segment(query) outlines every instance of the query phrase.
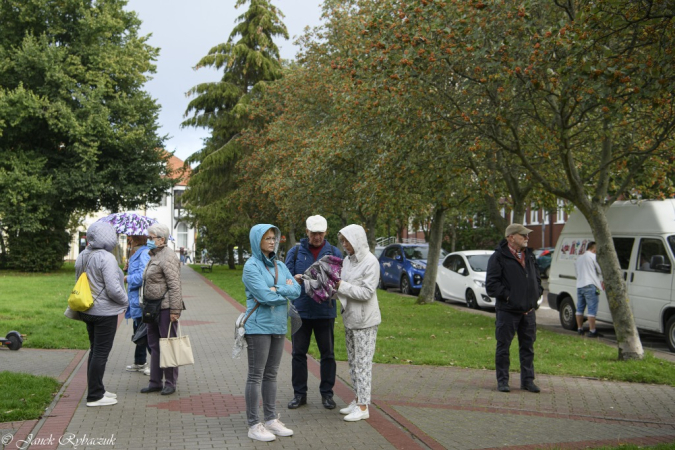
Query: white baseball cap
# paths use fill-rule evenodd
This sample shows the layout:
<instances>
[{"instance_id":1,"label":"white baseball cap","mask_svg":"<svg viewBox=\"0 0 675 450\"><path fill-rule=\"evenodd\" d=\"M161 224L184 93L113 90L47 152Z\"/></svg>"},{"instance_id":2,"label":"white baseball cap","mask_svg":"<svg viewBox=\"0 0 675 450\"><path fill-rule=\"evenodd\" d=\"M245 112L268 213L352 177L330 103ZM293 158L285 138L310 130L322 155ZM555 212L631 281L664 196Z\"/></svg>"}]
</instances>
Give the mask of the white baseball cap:
<instances>
[{"instance_id":1,"label":"white baseball cap","mask_svg":"<svg viewBox=\"0 0 675 450\"><path fill-rule=\"evenodd\" d=\"M311 232L326 232L327 228L327 222L325 218L319 215L314 215L316 216L311 216L307 218L306 223L306 228Z\"/></svg>"}]
</instances>

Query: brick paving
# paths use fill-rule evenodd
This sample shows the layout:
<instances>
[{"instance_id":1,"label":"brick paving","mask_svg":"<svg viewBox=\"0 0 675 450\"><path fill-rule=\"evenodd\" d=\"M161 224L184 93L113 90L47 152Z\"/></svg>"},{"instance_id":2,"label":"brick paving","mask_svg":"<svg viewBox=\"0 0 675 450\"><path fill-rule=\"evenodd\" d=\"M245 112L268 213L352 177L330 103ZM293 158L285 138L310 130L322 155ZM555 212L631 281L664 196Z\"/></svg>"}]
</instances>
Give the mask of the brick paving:
<instances>
[{"instance_id":1,"label":"brick paving","mask_svg":"<svg viewBox=\"0 0 675 450\"><path fill-rule=\"evenodd\" d=\"M246 371L245 359L232 360L231 355L233 322L243 308L193 270L183 267L182 272L184 293L187 307L182 320L183 333L189 335L194 349L196 365L180 369L177 391L173 396L139 393L149 380L141 373L129 373L123 369L133 361L133 347L130 342L131 324L121 321L106 371L105 381L107 390L118 393L119 404L111 407L86 408L86 361L82 361L84 352L51 351L27 351L16 371L31 372L37 360L46 357L54 359L50 375L67 381L47 416L39 421L0 424L0 437L10 434L15 438L6 448L18 448L15 443L33 435L32 449L64 448L167 449L226 449L259 448L328 449L393 449L578 448L625 443L645 445L675 441L675 387L614 382L575 377L537 376L542 394L533 394L516 389L517 373L512 378L512 393L506 394L497 392L493 371L442 367L376 364L374 368L373 401L370 420L346 424L337 410L327 411L321 405L318 390L318 364L310 359L308 406L289 411L285 406L293 393L290 378L290 342L286 346L278 379L277 409L283 421L296 435L270 443L254 442L247 437L244 394ZM339 361L336 400L339 408L353 399L347 364ZM0 352L0 367L16 356Z\"/></svg>"}]
</instances>

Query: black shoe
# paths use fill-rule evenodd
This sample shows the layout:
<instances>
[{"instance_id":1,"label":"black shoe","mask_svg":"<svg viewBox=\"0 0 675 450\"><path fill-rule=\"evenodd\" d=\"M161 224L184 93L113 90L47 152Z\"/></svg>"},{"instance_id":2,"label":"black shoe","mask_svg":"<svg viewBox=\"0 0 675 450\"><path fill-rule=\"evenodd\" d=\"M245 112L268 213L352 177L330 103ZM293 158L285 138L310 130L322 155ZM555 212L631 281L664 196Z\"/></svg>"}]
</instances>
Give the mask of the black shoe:
<instances>
[{"instance_id":1,"label":"black shoe","mask_svg":"<svg viewBox=\"0 0 675 450\"><path fill-rule=\"evenodd\" d=\"M140 392L143 393L147 393L158 392L163 390L163 388L159 387L145 387L147 388L142 388Z\"/></svg>"},{"instance_id":2,"label":"black shoe","mask_svg":"<svg viewBox=\"0 0 675 450\"><path fill-rule=\"evenodd\" d=\"M501 382L499 383L498 384L498 391L501 392L510 392L510 388L507 382Z\"/></svg>"},{"instance_id":3,"label":"black shoe","mask_svg":"<svg viewBox=\"0 0 675 450\"><path fill-rule=\"evenodd\" d=\"M592 332L590 330L587 334L587 337L592 338L596 338L604 336L596 330Z\"/></svg>"},{"instance_id":4,"label":"black shoe","mask_svg":"<svg viewBox=\"0 0 675 450\"><path fill-rule=\"evenodd\" d=\"M532 382L528 382L524 384L521 384L521 389L524 390L535 393L540 393L540 388Z\"/></svg>"},{"instance_id":5,"label":"black shoe","mask_svg":"<svg viewBox=\"0 0 675 450\"><path fill-rule=\"evenodd\" d=\"M293 399L288 403L288 409L296 409L301 406L307 404L306 395L295 395Z\"/></svg>"},{"instance_id":6,"label":"black shoe","mask_svg":"<svg viewBox=\"0 0 675 450\"><path fill-rule=\"evenodd\" d=\"M584 330L583 328L579 328L577 331L577 333L581 336L585 335L584 334Z\"/></svg>"},{"instance_id":7,"label":"black shoe","mask_svg":"<svg viewBox=\"0 0 675 450\"><path fill-rule=\"evenodd\" d=\"M337 404L333 401L332 396L328 395L324 396L322 396L322 403L324 407L325 408L331 410L335 408Z\"/></svg>"},{"instance_id":8,"label":"black shoe","mask_svg":"<svg viewBox=\"0 0 675 450\"><path fill-rule=\"evenodd\" d=\"M166 386L162 389L161 394L162 395L170 395L174 393L175 393L176 389L174 388L176 387Z\"/></svg>"}]
</instances>

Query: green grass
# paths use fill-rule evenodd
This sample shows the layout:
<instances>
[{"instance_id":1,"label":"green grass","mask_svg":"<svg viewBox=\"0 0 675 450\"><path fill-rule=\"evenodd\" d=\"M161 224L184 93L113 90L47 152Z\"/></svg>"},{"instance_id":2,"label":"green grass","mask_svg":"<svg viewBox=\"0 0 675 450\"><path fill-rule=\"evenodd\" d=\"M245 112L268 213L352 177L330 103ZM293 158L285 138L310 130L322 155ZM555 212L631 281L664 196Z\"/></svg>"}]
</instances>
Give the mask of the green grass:
<instances>
[{"instance_id":1,"label":"green grass","mask_svg":"<svg viewBox=\"0 0 675 450\"><path fill-rule=\"evenodd\" d=\"M60 387L60 383L55 379L44 376L37 376L21 373L6 372L0 372L0 414L0 423L5 422L28 420L40 418Z\"/></svg>"},{"instance_id":2,"label":"green grass","mask_svg":"<svg viewBox=\"0 0 675 450\"><path fill-rule=\"evenodd\" d=\"M378 291L378 298L382 315L382 323L379 327L376 352L374 359L377 363L431 365L494 370L495 341L494 336L494 318L457 310L444 304L416 305L415 299L384 291ZM617 348L593 340L577 338L540 329L537 333L537 341L535 345L535 366L537 373L554 375L579 376L610 380L675 385L675 364L655 358L651 352L646 352L644 359L640 361L617 361ZM230 271L226 266L214 266L213 272L204 275L242 304L245 304L245 293L241 278L242 268ZM335 329L335 355L338 360L346 360L344 328L339 314ZM511 348L511 371L519 372L517 338ZM315 357L320 356L314 341L310 347L310 353ZM196 270L200 271L199 265L195 265Z\"/></svg>"},{"instance_id":3,"label":"green grass","mask_svg":"<svg viewBox=\"0 0 675 450\"><path fill-rule=\"evenodd\" d=\"M0 271L0 335L4 336L8 331L15 330L27 336L22 346L29 348L56 349L62 348L79 349L89 349L89 343L86 328L82 322L67 319L63 314L67 306L67 299L75 283L75 270L73 264L67 264L58 271L47 274L41 274Z\"/></svg>"}]
</instances>

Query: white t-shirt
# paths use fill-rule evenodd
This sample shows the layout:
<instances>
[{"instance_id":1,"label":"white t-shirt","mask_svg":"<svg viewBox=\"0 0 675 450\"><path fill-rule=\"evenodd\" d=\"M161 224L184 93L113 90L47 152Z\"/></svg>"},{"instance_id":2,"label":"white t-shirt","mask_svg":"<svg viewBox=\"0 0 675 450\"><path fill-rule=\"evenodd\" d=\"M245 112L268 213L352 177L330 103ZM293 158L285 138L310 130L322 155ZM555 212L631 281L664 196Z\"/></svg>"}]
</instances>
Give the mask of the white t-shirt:
<instances>
[{"instance_id":1,"label":"white t-shirt","mask_svg":"<svg viewBox=\"0 0 675 450\"><path fill-rule=\"evenodd\" d=\"M601 273L600 267L598 265L596 259L596 254L590 251L587 251L577 259L575 263L575 268L577 280L576 284L577 288L593 285L602 290L602 283L600 279Z\"/></svg>"}]
</instances>

